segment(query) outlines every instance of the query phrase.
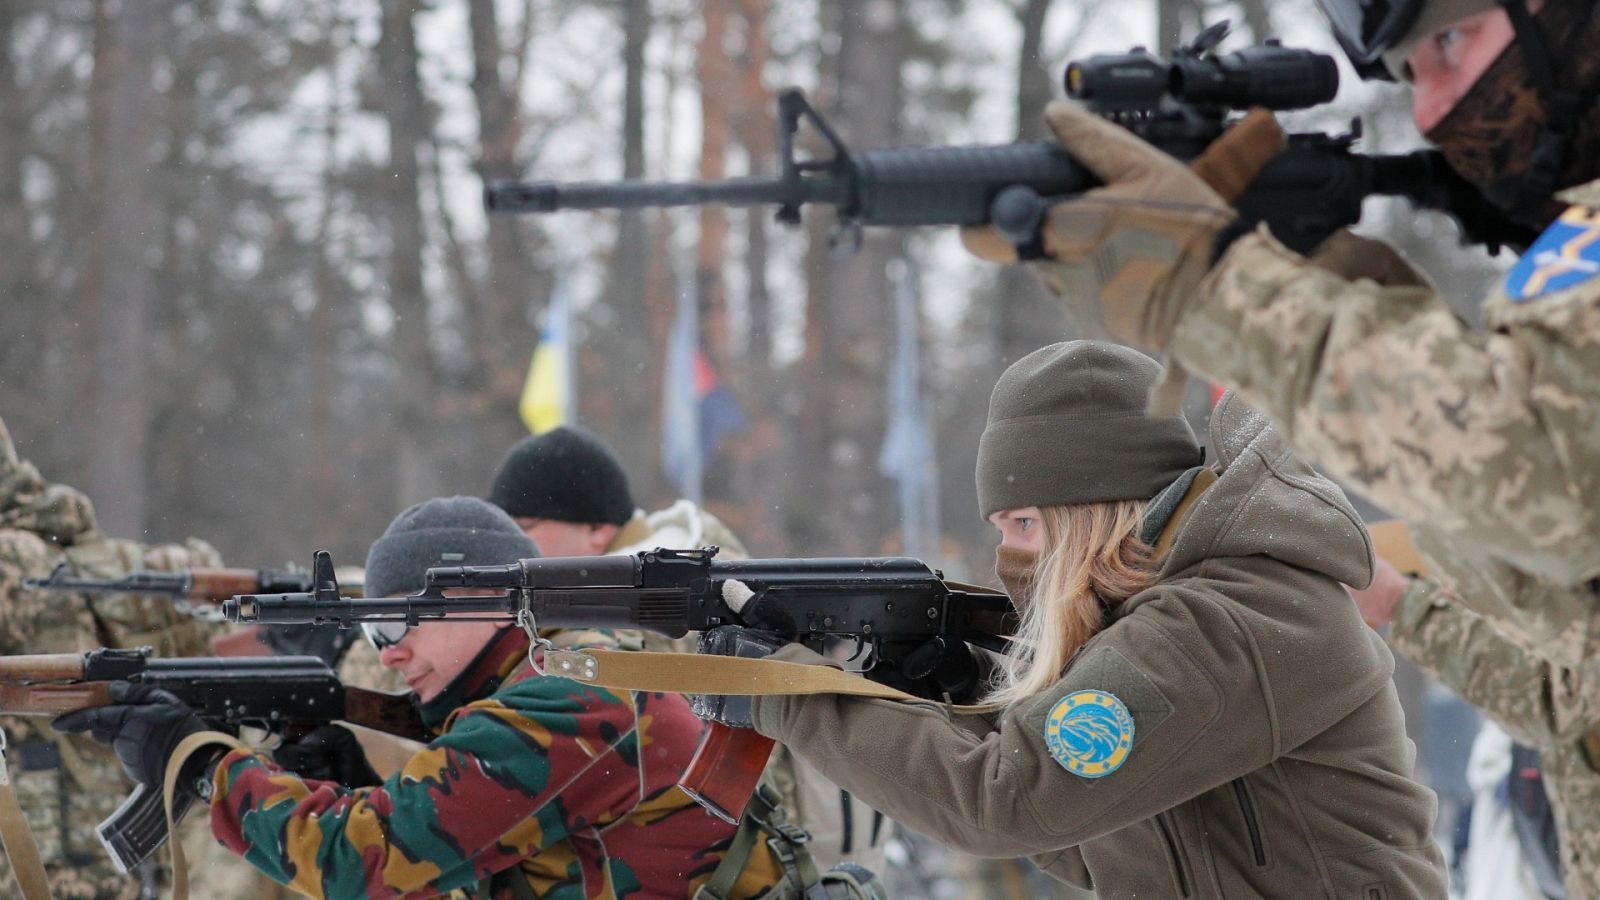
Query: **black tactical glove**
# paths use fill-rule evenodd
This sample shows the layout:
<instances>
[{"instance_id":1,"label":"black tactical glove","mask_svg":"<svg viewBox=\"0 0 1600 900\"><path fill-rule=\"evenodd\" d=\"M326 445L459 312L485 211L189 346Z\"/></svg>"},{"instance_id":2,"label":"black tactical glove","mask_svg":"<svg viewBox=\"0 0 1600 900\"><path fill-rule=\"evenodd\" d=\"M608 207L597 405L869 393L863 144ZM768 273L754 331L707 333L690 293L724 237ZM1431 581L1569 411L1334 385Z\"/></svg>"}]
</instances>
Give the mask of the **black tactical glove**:
<instances>
[{"instance_id":1,"label":"black tactical glove","mask_svg":"<svg viewBox=\"0 0 1600 900\"><path fill-rule=\"evenodd\" d=\"M368 761L365 752L355 735L343 726L326 724L294 740L285 740L272 753L274 761L285 769L307 779L333 781L350 788L375 786L383 783Z\"/></svg>"},{"instance_id":2,"label":"black tactical glove","mask_svg":"<svg viewBox=\"0 0 1600 900\"><path fill-rule=\"evenodd\" d=\"M700 638L699 653L704 654L760 659L768 656L789 642L777 633L756 628L729 625L715 628L703 633ZM690 695L691 708L701 719L737 728L753 728L752 697L747 695L711 695Z\"/></svg>"},{"instance_id":3,"label":"black tactical glove","mask_svg":"<svg viewBox=\"0 0 1600 900\"><path fill-rule=\"evenodd\" d=\"M906 655L901 664L901 674L922 689L913 692L931 695L929 699L966 703L975 697L983 681L979 663L970 647L962 640L941 636L928 641Z\"/></svg>"},{"instance_id":4,"label":"black tactical glove","mask_svg":"<svg viewBox=\"0 0 1600 900\"><path fill-rule=\"evenodd\" d=\"M56 718L51 725L56 731L69 734L87 732L96 742L112 747L128 777L157 790L162 789L168 761L179 742L190 735L210 729L196 713L170 692L147 685L118 681L109 686L109 695L113 705L75 711ZM213 753L198 752L192 756L180 784L186 788L225 753L219 749Z\"/></svg>"}]
</instances>

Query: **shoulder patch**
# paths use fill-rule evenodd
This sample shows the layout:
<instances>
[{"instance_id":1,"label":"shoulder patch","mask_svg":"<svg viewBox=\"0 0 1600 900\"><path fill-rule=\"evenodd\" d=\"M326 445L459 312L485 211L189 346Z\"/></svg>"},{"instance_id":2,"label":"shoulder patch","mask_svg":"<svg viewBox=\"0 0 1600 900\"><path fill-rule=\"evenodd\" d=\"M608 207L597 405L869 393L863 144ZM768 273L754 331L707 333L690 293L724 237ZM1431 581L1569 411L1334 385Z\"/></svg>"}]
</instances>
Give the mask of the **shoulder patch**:
<instances>
[{"instance_id":1,"label":"shoulder patch","mask_svg":"<svg viewBox=\"0 0 1600 900\"><path fill-rule=\"evenodd\" d=\"M1600 211L1582 206L1574 206L1567 209L1526 251L1507 274L1504 287L1508 299L1513 303L1519 303L1574 286L1600 274Z\"/></svg>"},{"instance_id":2,"label":"shoulder patch","mask_svg":"<svg viewBox=\"0 0 1600 900\"><path fill-rule=\"evenodd\" d=\"M1068 771L1085 778L1099 778L1116 771L1126 759L1133 744L1135 723L1125 705L1113 694L1095 690L1081 690L1063 697L1051 708L1044 725L1046 745L1051 756Z\"/></svg>"}]
</instances>

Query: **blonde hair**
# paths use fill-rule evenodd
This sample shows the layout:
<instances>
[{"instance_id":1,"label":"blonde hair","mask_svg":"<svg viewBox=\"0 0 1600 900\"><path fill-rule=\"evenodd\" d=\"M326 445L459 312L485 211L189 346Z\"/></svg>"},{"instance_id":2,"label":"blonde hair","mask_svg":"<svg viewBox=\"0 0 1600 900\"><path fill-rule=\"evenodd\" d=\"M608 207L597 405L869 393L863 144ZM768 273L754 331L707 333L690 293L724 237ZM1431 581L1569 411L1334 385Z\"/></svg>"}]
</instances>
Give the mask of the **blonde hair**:
<instances>
[{"instance_id":1,"label":"blonde hair","mask_svg":"<svg viewBox=\"0 0 1600 900\"><path fill-rule=\"evenodd\" d=\"M1142 500L1125 500L1041 508L1040 524L1044 528L1045 546L1037 561L1030 597L1019 611L1021 619L1011 650L998 668L986 702L1010 705L1032 697L1055 684L1079 647L1103 627L1104 607L1115 605L1148 587L1155 579L1151 548L1137 534L1147 503Z\"/></svg>"}]
</instances>

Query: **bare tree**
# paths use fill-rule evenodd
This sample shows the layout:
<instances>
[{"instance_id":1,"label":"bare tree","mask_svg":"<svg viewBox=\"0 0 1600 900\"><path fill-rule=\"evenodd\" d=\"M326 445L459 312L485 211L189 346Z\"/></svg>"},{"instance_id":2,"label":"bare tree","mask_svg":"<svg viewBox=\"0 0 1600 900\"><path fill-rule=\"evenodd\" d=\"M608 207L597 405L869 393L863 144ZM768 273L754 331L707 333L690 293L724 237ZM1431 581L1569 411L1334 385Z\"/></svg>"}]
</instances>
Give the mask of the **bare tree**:
<instances>
[{"instance_id":1,"label":"bare tree","mask_svg":"<svg viewBox=\"0 0 1600 900\"><path fill-rule=\"evenodd\" d=\"M397 404L396 463L399 476L397 506L437 494L442 480L437 461L430 458L428 437L434 400L434 364L429 342L428 301L422 271L425 242L421 225L419 152L430 139L431 127L419 79L414 22L416 8L411 0L380 0L381 33L377 49L381 101L388 129L390 180L384 195L389 243L388 298L394 316L393 357L397 372L395 387Z\"/></svg>"},{"instance_id":2,"label":"bare tree","mask_svg":"<svg viewBox=\"0 0 1600 900\"><path fill-rule=\"evenodd\" d=\"M889 504L874 503L873 498L888 496L888 483L876 466L886 421L884 394L890 302L889 263L904 252L903 235L893 232L863 234L859 252L849 256L814 257L808 318L814 319L820 369L819 389L808 404L816 418L805 426L816 429L826 443L808 461L814 470L795 474L819 482L822 503L800 549L807 552L875 552L884 542L891 520ZM829 106L837 131L861 147L887 147L899 143L902 93L902 64L905 42L904 0L866 0L855 2L824 2L825 32L836 37L838 49L830 79Z\"/></svg>"},{"instance_id":3,"label":"bare tree","mask_svg":"<svg viewBox=\"0 0 1600 900\"><path fill-rule=\"evenodd\" d=\"M584 422L607 437L620 456L640 497L651 497L660 492L654 434L659 422L658 398L648 386L660 368L661 352L647 306L651 266L658 262L652 254L652 236L644 212L631 210L619 213L616 238L612 247L600 305L607 327L595 329L586 348L582 398ZM625 0L620 4L623 30L622 178L639 179L646 175L644 86L647 70L645 54L654 21L649 0Z\"/></svg>"},{"instance_id":4,"label":"bare tree","mask_svg":"<svg viewBox=\"0 0 1600 900\"><path fill-rule=\"evenodd\" d=\"M93 92L104 98L105 117L92 122L93 182L100 184L101 223L92 242L100 275L86 286L86 309L92 312L96 339L92 386L92 413L101 434L113 437L96 443L90 452L87 486L95 498L102 525L111 533L138 534L144 529L147 487L146 456L151 409L148 380L151 307L154 301L153 277L148 263L154 207L149 169L153 161L157 109L151 66L161 53L163 26L171 12L170 0L141 4L96 4L96 54Z\"/></svg>"}]
</instances>

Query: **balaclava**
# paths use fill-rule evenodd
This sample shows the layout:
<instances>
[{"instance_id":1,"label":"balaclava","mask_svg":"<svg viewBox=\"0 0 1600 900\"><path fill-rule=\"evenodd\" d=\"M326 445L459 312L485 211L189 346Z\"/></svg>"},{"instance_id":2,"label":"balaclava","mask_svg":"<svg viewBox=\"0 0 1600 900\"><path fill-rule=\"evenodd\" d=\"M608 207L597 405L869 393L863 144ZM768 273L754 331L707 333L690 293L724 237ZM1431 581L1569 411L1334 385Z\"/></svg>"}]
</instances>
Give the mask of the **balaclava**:
<instances>
[{"instance_id":1,"label":"balaclava","mask_svg":"<svg viewBox=\"0 0 1600 900\"><path fill-rule=\"evenodd\" d=\"M1524 28L1537 32L1544 51L1531 55L1521 32L1425 137L1440 148L1453 168L1520 224L1542 230L1565 206L1553 196L1557 191L1600 178L1600 44L1600 18L1592 15L1593 0L1549 0ZM1546 132L1546 125L1564 119L1570 123L1565 131ZM1552 90L1542 87L1540 70L1546 64ZM1543 157L1550 161L1542 167L1534 162ZM1551 109L1564 104L1567 110Z\"/></svg>"}]
</instances>

